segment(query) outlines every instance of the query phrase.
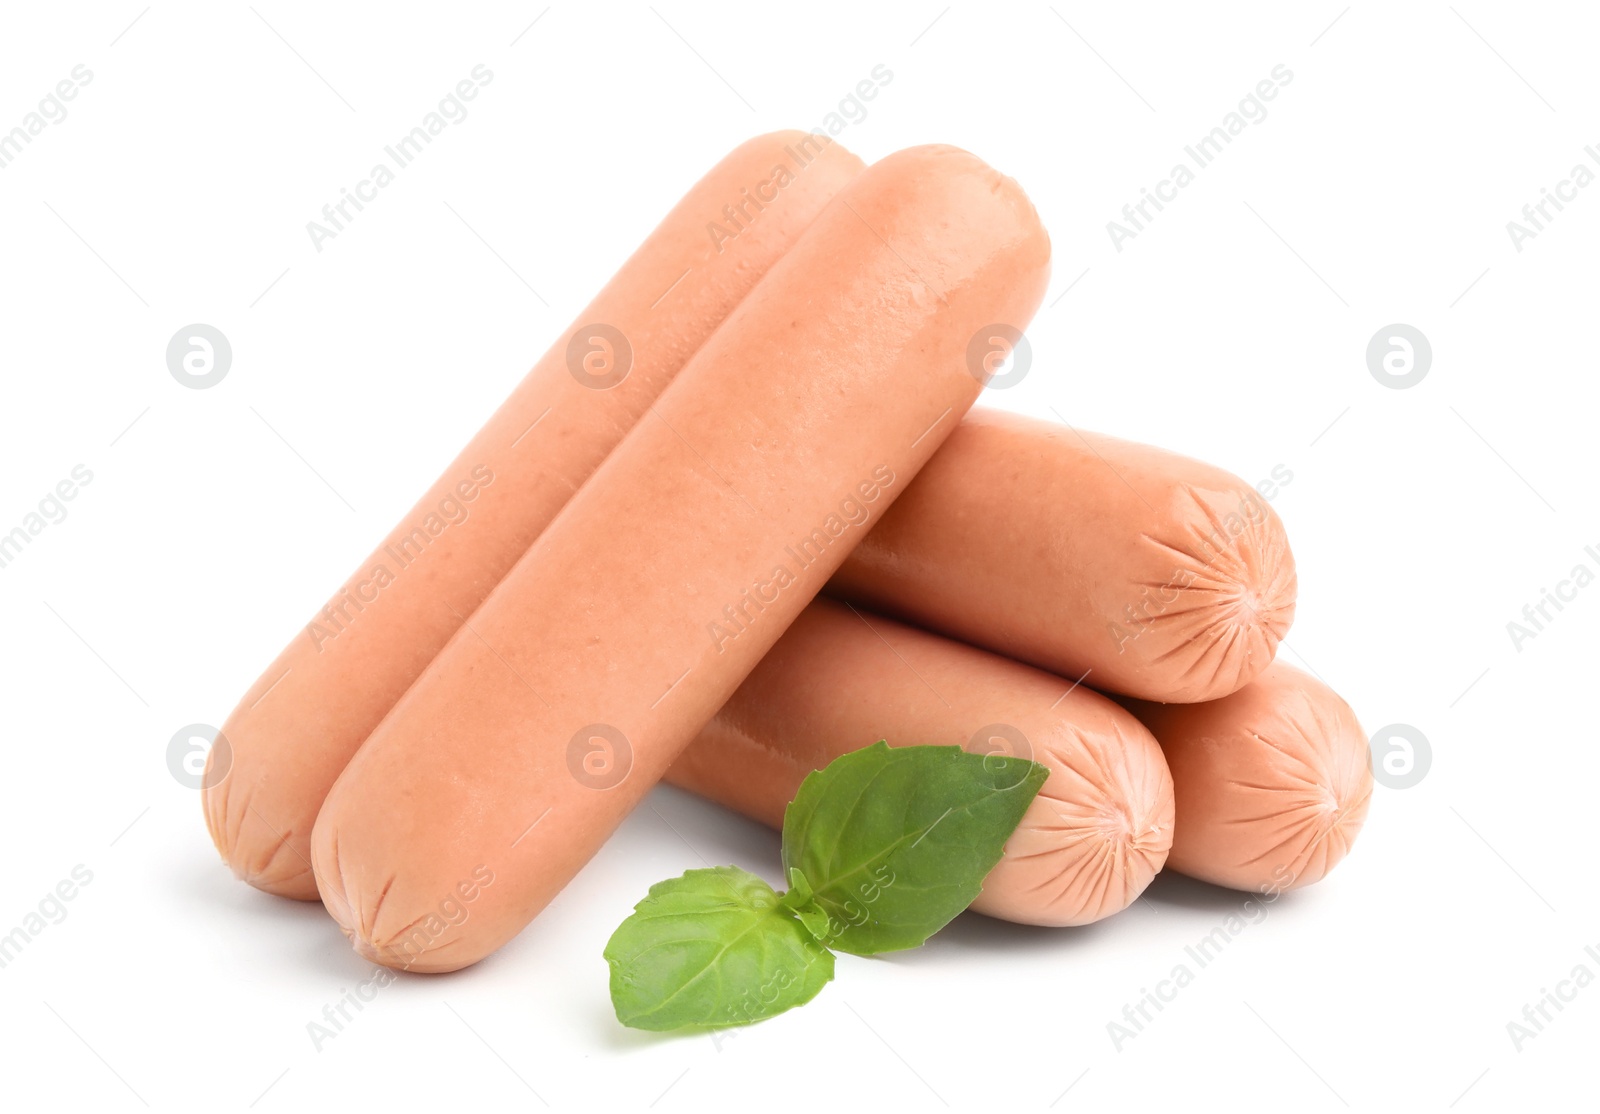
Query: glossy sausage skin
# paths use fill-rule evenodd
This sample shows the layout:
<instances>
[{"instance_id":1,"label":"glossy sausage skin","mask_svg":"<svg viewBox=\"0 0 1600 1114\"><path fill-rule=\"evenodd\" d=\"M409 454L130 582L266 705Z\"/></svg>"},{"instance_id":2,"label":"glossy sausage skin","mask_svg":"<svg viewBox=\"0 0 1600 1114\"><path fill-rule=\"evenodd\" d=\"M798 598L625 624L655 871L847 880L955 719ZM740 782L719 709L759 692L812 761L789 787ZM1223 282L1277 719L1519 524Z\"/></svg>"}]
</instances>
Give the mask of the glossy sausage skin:
<instances>
[{"instance_id":1,"label":"glossy sausage skin","mask_svg":"<svg viewBox=\"0 0 1600 1114\"><path fill-rule=\"evenodd\" d=\"M1190 702L1221 697L1245 684L1268 665L1293 616L1297 578L1281 521L1254 488L1219 468L1151 447L1003 412L979 410L968 416L902 498L849 559L828 589L832 594L1111 692L1155 700Z\"/></svg>"},{"instance_id":2,"label":"glossy sausage skin","mask_svg":"<svg viewBox=\"0 0 1600 1114\"><path fill-rule=\"evenodd\" d=\"M1191 705L1123 701L1152 731L1165 753L1173 780L1176 803L1176 828L1167 866L1192 877L1240 890L1275 892L1308 885L1321 879L1346 856L1364 821L1373 789L1368 740L1350 706L1321 681L1282 662L1275 662L1243 689L1217 700Z\"/></svg>"},{"instance_id":3,"label":"glossy sausage skin","mask_svg":"<svg viewBox=\"0 0 1600 1114\"><path fill-rule=\"evenodd\" d=\"M229 746L214 748L203 800L212 839L236 874L262 890L311 901L317 894L310 864L311 827L329 788L365 738L704 341L863 163L835 143L799 132L781 132L755 138L734 150L693 187L528 375L416 506L252 686L221 730ZM744 205L740 231L731 238L708 233L711 222L728 232L728 205ZM218 754L231 756L231 769L216 768ZM749 202L752 191L771 200Z\"/></svg>"},{"instance_id":4,"label":"glossy sausage skin","mask_svg":"<svg viewBox=\"0 0 1600 1114\"><path fill-rule=\"evenodd\" d=\"M1030 320L1048 279L1049 241L1021 189L971 155L949 147L920 147L890 155L848 184L689 361L677 379L525 554L368 739L334 785L315 824L311 853L322 898L361 954L380 963L423 971L454 970L480 960L518 933L576 873L716 712L960 419L980 389L965 357L972 337L993 322Z\"/></svg>"},{"instance_id":5,"label":"glossy sausage skin","mask_svg":"<svg viewBox=\"0 0 1600 1114\"><path fill-rule=\"evenodd\" d=\"M1105 697L1043 671L825 599L810 605L667 773L666 780L777 829L804 776L844 754L884 738L892 745L960 745L976 753L1016 755L1045 764L1051 772L972 906L977 911L1029 925L1082 925L1110 915L1130 905L1163 865L1173 833L1173 786L1158 744L1134 717Z\"/></svg>"}]
</instances>

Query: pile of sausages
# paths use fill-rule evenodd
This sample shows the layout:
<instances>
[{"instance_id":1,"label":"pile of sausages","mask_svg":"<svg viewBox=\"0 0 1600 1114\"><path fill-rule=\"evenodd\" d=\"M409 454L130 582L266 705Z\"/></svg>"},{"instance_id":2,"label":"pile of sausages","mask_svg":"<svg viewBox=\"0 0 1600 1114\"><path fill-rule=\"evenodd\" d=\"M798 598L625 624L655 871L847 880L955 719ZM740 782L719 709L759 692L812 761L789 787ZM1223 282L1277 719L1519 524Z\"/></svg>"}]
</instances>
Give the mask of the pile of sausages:
<instances>
[{"instance_id":1,"label":"pile of sausages","mask_svg":"<svg viewBox=\"0 0 1600 1114\"><path fill-rule=\"evenodd\" d=\"M556 895L662 778L775 826L806 773L877 739L1020 755L1047 765L1050 774L973 907L1021 923L1076 926L1125 909L1163 866L1228 887L1275 892L1316 881L1348 852L1372 793L1367 742L1350 708L1321 682L1272 659L1294 613L1296 572L1281 523L1262 496L1230 473L1156 449L998 412L968 411L993 370L989 341L1020 334L1041 301L1050 271L1050 241L1021 188L965 151L936 145L900 151L871 166L818 135L782 131L743 143L690 190L406 517L245 694L212 750L203 792L207 825L227 864L250 885L324 904L361 955L390 967L443 972L474 964L513 937Z\"/></svg>"}]
</instances>

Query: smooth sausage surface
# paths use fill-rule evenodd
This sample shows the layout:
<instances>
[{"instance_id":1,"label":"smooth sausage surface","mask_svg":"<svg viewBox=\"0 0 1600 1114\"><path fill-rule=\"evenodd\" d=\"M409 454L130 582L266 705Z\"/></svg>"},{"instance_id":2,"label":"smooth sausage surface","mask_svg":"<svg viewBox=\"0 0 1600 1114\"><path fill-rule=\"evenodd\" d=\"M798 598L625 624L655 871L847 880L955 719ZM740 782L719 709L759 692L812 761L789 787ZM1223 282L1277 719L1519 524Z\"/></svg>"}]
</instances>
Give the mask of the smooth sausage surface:
<instances>
[{"instance_id":1,"label":"smooth sausage surface","mask_svg":"<svg viewBox=\"0 0 1600 1114\"><path fill-rule=\"evenodd\" d=\"M1191 702L1219 697L1240 688L1268 665L1294 614L1296 572L1281 521L1255 489L1221 469L1160 449L995 410L971 413L837 575L828 592L1107 691L1154 700Z\"/></svg>"},{"instance_id":2,"label":"smooth sausage surface","mask_svg":"<svg viewBox=\"0 0 1600 1114\"><path fill-rule=\"evenodd\" d=\"M1082 925L1110 915L1132 904L1164 863L1173 833L1173 788L1160 748L1139 721L1107 698L1031 667L819 597L807 608L667 773L666 780L778 829L786 808L806 775L846 753L885 738L892 745L960 745L973 752L1026 757L1049 767L1049 777L1006 845L1005 855L986 878L973 910L1025 924Z\"/></svg>"},{"instance_id":3,"label":"smooth sausage surface","mask_svg":"<svg viewBox=\"0 0 1600 1114\"><path fill-rule=\"evenodd\" d=\"M214 842L237 875L263 890L308 901L318 897L309 857L311 828L327 792L359 746L572 495L650 406L691 355L863 164L836 143L792 130L754 138L730 153L685 195L402 521L252 686L221 729L228 746L213 748L204 785L204 812Z\"/></svg>"},{"instance_id":4,"label":"smooth sausage surface","mask_svg":"<svg viewBox=\"0 0 1600 1114\"><path fill-rule=\"evenodd\" d=\"M996 321L1026 323L1042 297L1049 270L1049 241L1021 188L968 153L947 147L919 147L888 156L848 184L691 359L652 409L584 485L366 741L329 793L313 832L312 859L322 900L364 957L392 966L432 972L462 968L486 956L521 930L575 874L725 701L959 420L981 386L966 359L972 337Z\"/></svg>"},{"instance_id":5,"label":"smooth sausage surface","mask_svg":"<svg viewBox=\"0 0 1600 1114\"><path fill-rule=\"evenodd\" d=\"M1283 662L1275 662L1256 679L1230 696L1200 704L1186 705L1123 701L1159 740L1172 775L1176 804L1176 824L1168 867L1203 881L1242 890L1277 892L1316 883L1347 855L1366 817L1373 786L1367 738L1351 707L1323 682Z\"/></svg>"}]
</instances>

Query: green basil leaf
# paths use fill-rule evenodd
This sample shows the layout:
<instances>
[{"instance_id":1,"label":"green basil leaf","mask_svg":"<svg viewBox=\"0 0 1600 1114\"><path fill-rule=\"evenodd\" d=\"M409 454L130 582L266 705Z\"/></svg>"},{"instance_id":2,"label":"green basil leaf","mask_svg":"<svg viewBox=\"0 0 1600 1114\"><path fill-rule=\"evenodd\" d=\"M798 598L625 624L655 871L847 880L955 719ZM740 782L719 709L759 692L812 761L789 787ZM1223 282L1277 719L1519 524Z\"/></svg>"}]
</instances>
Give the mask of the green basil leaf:
<instances>
[{"instance_id":1,"label":"green basil leaf","mask_svg":"<svg viewBox=\"0 0 1600 1114\"><path fill-rule=\"evenodd\" d=\"M969 905L1049 772L1044 766L1023 759L968 753L956 746L890 747L883 741L835 760L807 777L786 811L783 832L783 866L801 871L813 892L812 898L832 919L825 943L837 950L864 955L919 946Z\"/></svg>"},{"instance_id":2,"label":"green basil leaf","mask_svg":"<svg viewBox=\"0 0 1600 1114\"><path fill-rule=\"evenodd\" d=\"M787 870L792 888L781 897L782 904L792 910L808 931L820 942L827 946L831 934L830 927L832 919L829 913L816 901L811 886L802 871L792 867Z\"/></svg>"},{"instance_id":3,"label":"green basil leaf","mask_svg":"<svg viewBox=\"0 0 1600 1114\"><path fill-rule=\"evenodd\" d=\"M633 1028L661 1031L683 1028L741 1025L770 1017L811 1000L834 975L834 959L765 881L733 866L688 871L681 877L656 884L612 935L603 953L610 967L611 998L619 1021Z\"/></svg>"}]
</instances>

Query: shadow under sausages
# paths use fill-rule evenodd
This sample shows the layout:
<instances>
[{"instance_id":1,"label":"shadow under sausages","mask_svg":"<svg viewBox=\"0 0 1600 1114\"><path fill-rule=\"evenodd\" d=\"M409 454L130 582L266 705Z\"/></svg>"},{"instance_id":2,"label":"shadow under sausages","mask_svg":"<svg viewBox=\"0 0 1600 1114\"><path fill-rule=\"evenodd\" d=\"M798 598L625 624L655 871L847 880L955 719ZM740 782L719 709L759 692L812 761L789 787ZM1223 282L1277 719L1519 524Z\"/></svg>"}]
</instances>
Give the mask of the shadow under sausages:
<instances>
[{"instance_id":1,"label":"shadow under sausages","mask_svg":"<svg viewBox=\"0 0 1600 1114\"><path fill-rule=\"evenodd\" d=\"M1129 909L1088 925L1073 927L1045 927L1016 924L969 911L959 916L919 949L882 954L873 958L908 966L939 961L939 957L960 952L1059 954L1100 944L1127 929L1123 917L1159 914L1163 908L1197 911L1218 917L1239 912L1246 902L1263 900L1259 894L1218 886L1169 871L1160 872ZM1296 896L1291 890L1270 900L1292 904Z\"/></svg>"},{"instance_id":2,"label":"shadow under sausages","mask_svg":"<svg viewBox=\"0 0 1600 1114\"><path fill-rule=\"evenodd\" d=\"M1235 912L1247 901L1261 899L1261 895L1251 891L1236 890L1212 884L1169 871L1161 871L1141 895L1154 904L1220 914ZM1293 900L1293 892L1286 892L1276 896L1273 901Z\"/></svg>"},{"instance_id":3,"label":"shadow under sausages","mask_svg":"<svg viewBox=\"0 0 1600 1114\"><path fill-rule=\"evenodd\" d=\"M1057 955L1093 946L1116 931L1109 918L1089 925L1069 927L1049 927L1018 924L969 911L961 914L919 948L876 955L872 959L908 966L942 962L952 955L962 953L991 953Z\"/></svg>"},{"instance_id":4,"label":"shadow under sausages","mask_svg":"<svg viewBox=\"0 0 1600 1114\"><path fill-rule=\"evenodd\" d=\"M173 907L179 910L206 908L207 919L227 918L240 947L266 964L281 962L331 977L346 977L351 970L359 970L360 960L320 901L301 901L267 893L236 879L224 868L210 861L197 870L187 864L163 873L160 881Z\"/></svg>"}]
</instances>

